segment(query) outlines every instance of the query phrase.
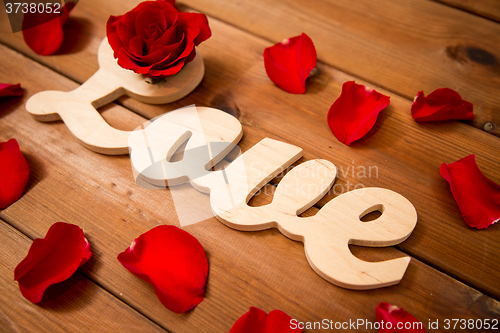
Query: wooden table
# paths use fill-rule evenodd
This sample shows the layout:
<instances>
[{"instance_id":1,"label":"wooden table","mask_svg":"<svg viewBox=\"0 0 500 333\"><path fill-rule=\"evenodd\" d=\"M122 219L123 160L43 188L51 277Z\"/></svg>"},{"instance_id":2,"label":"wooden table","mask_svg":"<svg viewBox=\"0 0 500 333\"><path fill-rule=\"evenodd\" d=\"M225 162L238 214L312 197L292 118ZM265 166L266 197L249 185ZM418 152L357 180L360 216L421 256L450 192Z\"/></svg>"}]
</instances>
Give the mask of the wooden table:
<instances>
[{"instance_id":1,"label":"wooden table","mask_svg":"<svg viewBox=\"0 0 500 333\"><path fill-rule=\"evenodd\" d=\"M65 28L65 42L59 55L43 57L35 54L25 45L21 33L12 34L3 8L0 14L0 82L23 84L24 97L5 100L0 103L0 142L16 137L32 170L25 195L0 213L1 300L0 305L0 332L58 332L75 331L98 332L228 332L233 323L253 305L267 312L278 308L302 322L365 320L375 322L375 306L383 301L403 307L426 324L438 320L443 332L445 319L500 319L500 225L483 230L470 229L463 220L446 181L439 174L440 163L451 163L474 152L483 174L500 184L500 8L499 1L431 0L329 1L267 0L237 1L191 0L179 3L181 11L200 11L208 15L213 36L198 48L205 60L206 72L203 82L191 95L175 103L157 106L146 105L126 97L100 109L102 116L114 127L130 131L148 119L189 104L219 108L235 115L243 125L244 135L240 145L243 152L267 136L304 148L304 156L299 162L321 157L334 162L341 171L337 183L350 190L357 184L393 189L411 200L420 216L415 230L408 240L396 247L374 249L351 246L352 253L364 260L377 261L409 255L413 258L402 281L396 286L368 291L351 291L334 286L317 275L307 263L302 244L285 238L279 231L243 232L230 229L213 218L183 228L199 240L206 251L210 267L205 299L195 310L178 316L161 305L151 286L126 271L115 258L140 234L162 224L179 225L169 190L157 191L140 188L134 182L128 156L104 156L80 146L62 122L39 123L24 110L27 98L42 90L72 90L90 77L97 69L97 48L104 35L108 15L120 15L133 8L139 1L87 0L79 2ZM49 289L41 305L33 305L22 297L13 278L13 269L24 257L33 239L43 237L50 226L60 220L81 226L92 246L93 256L72 278ZM337 141L326 124L327 111L340 93L343 82L353 79L391 97L391 105L381 113L374 128L362 139L348 147ZM266 76L262 55L265 47L304 32L314 40L318 54L318 73L308 80L306 95L291 95L277 88ZM474 104L475 122L415 123L410 114L411 101L420 89L427 94L439 87L450 87ZM349 170L375 166L378 174L361 177ZM270 202L270 196L261 195L252 199L254 205ZM314 214L332 195L305 213Z\"/></svg>"}]
</instances>

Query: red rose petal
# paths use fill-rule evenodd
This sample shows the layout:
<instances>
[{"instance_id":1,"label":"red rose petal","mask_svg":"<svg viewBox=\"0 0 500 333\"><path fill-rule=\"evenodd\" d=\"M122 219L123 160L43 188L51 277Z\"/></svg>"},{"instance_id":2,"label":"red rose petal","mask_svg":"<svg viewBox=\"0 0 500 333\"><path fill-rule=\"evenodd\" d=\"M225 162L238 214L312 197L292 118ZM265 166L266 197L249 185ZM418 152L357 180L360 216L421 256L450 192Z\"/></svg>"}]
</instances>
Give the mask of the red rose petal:
<instances>
[{"instance_id":1,"label":"red rose petal","mask_svg":"<svg viewBox=\"0 0 500 333\"><path fill-rule=\"evenodd\" d=\"M155 291L162 304L168 309L176 313L182 313L194 308L203 300L208 272L208 262L203 248L197 239L185 231L174 226L163 225L154 228L138 237L128 249L118 255L118 259L123 266L136 276L153 285Z\"/></svg>"},{"instance_id":2,"label":"red rose petal","mask_svg":"<svg viewBox=\"0 0 500 333\"><path fill-rule=\"evenodd\" d=\"M176 60L177 56L175 52L179 49L180 43L181 42L173 44L164 46L158 46L151 49L149 55L143 57L143 61L150 64L155 67L159 65L158 63L163 61L167 61L170 63Z\"/></svg>"},{"instance_id":3,"label":"red rose petal","mask_svg":"<svg viewBox=\"0 0 500 333\"><path fill-rule=\"evenodd\" d=\"M151 50L149 51L154 51L155 47L162 46L167 46L174 43L178 42L177 29L177 22L174 18L173 22L174 21L164 33L161 37L154 41L154 42L151 46ZM169 15L167 12L165 15ZM167 21L169 20L167 17Z\"/></svg>"},{"instance_id":4,"label":"red rose petal","mask_svg":"<svg viewBox=\"0 0 500 333\"><path fill-rule=\"evenodd\" d=\"M140 68L138 64L131 59L126 55L126 51L124 48L120 48L116 53L118 59L117 61L118 65L124 68L126 68L131 69L135 71L136 69Z\"/></svg>"},{"instance_id":5,"label":"red rose petal","mask_svg":"<svg viewBox=\"0 0 500 333\"><path fill-rule=\"evenodd\" d=\"M61 282L67 279L82 265L92 256L90 245L84 235L82 229L75 225L62 222L57 222L51 226L44 239L35 239L32 244L27 255L16 267L14 273L14 280L18 281L20 290L24 297L33 303L39 303L42 299L44 292L50 285Z\"/></svg>"},{"instance_id":6,"label":"red rose petal","mask_svg":"<svg viewBox=\"0 0 500 333\"><path fill-rule=\"evenodd\" d=\"M166 23L166 19L161 10L155 8L151 8L143 11L138 14L136 18L135 25L135 30L138 35L144 39L148 39L151 35L151 27L157 25L160 30L165 31L167 28Z\"/></svg>"},{"instance_id":7,"label":"red rose petal","mask_svg":"<svg viewBox=\"0 0 500 333\"><path fill-rule=\"evenodd\" d=\"M192 30L194 37L193 41L197 47L201 42L206 40L211 36L211 32L208 21L206 15L198 13L186 13L180 12L179 14L180 22L186 26L186 30L188 29Z\"/></svg>"},{"instance_id":8,"label":"red rose petal","mask_svg":"<svg viewBox=\"0 0 500 333\"><path fill-rule=\"evenodd\" d=\"M438 121L455 119L458 120L473 120L475 117L473 113L473 107L472 103L462 99L460 94L449 88L442 88L434 91L426 97L422 91L418 92L411 108L412 117L417 121L425 122L430 121Z\"/></svg>"},{"instance_id":9,"label":"red rose petal","mask_svg":"<svg viewBox=\"0 0 500 333\"><path fill-rule=\"evenodd\" d=\"M237 320L229 332L230 333L275 333L298 332L302 332L302 329L296 328L292 329L291 320L293 319L281 310L273 310L268 315L263 311L254 307L250 307L250 310Z\"/></svg>"},{"instance_id":10,"label":"red rose petal","mask_svg":"<svg viewBox=\"0 0 500 333\"><path fill-rule=\"evenodd\" d=\"M108 33L107 34L108 43L109 43L111 47L114 51L114 57L116 60L117 56L116 54L118 49L119 51L123 46L123 44L119 36L116 31L117 31L117 25L121 24L125 24L117 21L122 17L118 16L110 16L108 19L106 27ZM111 34L110 31L114 31Z\"/></svg>"},{"instance_id":11,"label":"red rose petal","mask_svg":"<svg viewBox=\"0 0 500 333\"><path fill-rule=\"evenodd\" d=\"M379 333L405 332L424 333L426 332L422 323L409 313L402 309L385 302L381 302L376 309L376 317L377 321L380 325Z\"/></svg>"},{"instance_id":12,"label":"red rose petal","mask_svg":"<svg viewBox=\"0 0 500 333\"><path fill-rule=\"evenodd\" d=\"M151 69L148 74L144 74L144 76L149 77L156 78L160 78L166 76L173 75L177 73L182 69L185 64L183 61L179 62L165 70L157 70Z\"/></svg>"},{"instance_id":13,"label":"red rose petal","mask_svg":"<svg viewBox=\"0 0 500 333\"><path fill-rule=\"evenodd\" d=\"M23 94L23 90L20 85L21 84L10 84L0 83L0 97L20 96L24 95Z\"/></svg>"},{"instance_id":14,"label":"red rose petal","mask_svg":"<svg viewBox=\"0 0 500 333\"><path fill-rule=\"evenodd\" d=\"M144 55L144 45L145 43L143 39L138 36L134 36L136 37L132 37L129 42L129 46L130 52L134 55L139 57Z\"/></svg>"},{"instance_id":15,"label":"red rose petal","mask_svg":"<svg viewBox=\"0 0 500 333\"><path fill-rule=\"evenodd\" d=\"M50 55L55 53L61 47L64 37L63 26L67 19L71 10L74 8L75 4L71 2L68 2L61 10L62 15L51 13L29 13L31 12L26 13L23 19L23 36L26 43L35 53L42 55Z\"/></svg>"},{"instance_id":16,"label":"red rose petal","mask_svg":"<svg viewBox=\"0 0 500 333\"><path fill-rule=\"evenodd\" d=\"M126 46L132 38L136 37L143 38L135 35L135 28L136 27L125 24L121 21L119 23L118 21L116 28L118 37L119 35L120 37L120 43L121 43Z\"/></svg>"},{"instance_id":17,"label":"red rose petal","mask_svg":"<svg viewBox=\"0 0 500 333\"><path fill-rule=\"evenodd\" d=\"M287 92L295 94L302 94L306 92L305 82L311 71L315 68L317 57L316 50L312 41L304 32L300 36L292 37L264 50L264 63L266 72L268 76L278 87Z\"/></svg>"},{"instance_id":18,"label":"red rose petal","mask_svg":"<svg viewBox=\"0 0 500 333\"><path fill-rule=\"evenodd\" d=\"M6 142L0 142L0 209L4 209L19 199L23 193L29 178L30 170L28 163L21 152L18 144L15 139L11 139Z\"/></svg>"},{"instance_id":19,"label":"red rose petal","mask_svg":"<svg viewBox=\"0 0 500 333\"><path fill-rule=\"evenodd\" d=\"M363 85L356 84L353 80L343 83L341 94L330 108L327 118L328 125L337 139L347 145L363 137L373 127L380 112L389 105L390 101L389 97L367 88Z\"/></svg>"},{"instance_id":20,"label":"red rose petal","mask_svg":"<svg viewBox=\"0 0 500 333\"><path fill-rule=\"evenodd\" d=\"M465 221L470 227L474 227L478 229L486 228L500 220L500 186L483 175L477 165L473 154L450 164L443 163L440 168L440 173L449 183L452 193Z\"/></svg>"}]
</instances>

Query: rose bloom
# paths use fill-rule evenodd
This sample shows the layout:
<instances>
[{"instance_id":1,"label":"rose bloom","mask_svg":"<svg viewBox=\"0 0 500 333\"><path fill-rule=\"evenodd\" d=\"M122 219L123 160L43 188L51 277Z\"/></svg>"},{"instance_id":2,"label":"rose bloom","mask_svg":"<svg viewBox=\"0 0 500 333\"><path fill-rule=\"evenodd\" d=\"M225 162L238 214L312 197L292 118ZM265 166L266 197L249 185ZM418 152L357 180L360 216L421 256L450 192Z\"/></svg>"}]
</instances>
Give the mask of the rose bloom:
<instances>
[{"instance_id":1,"label":"rose bloom","mask_svg":"<svg viewBox=\"0 0 500 333\"><path fill-rule=\"evenodd\" d=\"M196 54L195 47L210 37L211 33L208 23L207 17L203 14L179 12L174 6L175 0L168 1L145 1L127 13L121 16L110 16L107 22L107 35L108 41L114 52L114 57L118 59L118 64L122 67L151 78L162 78L178 73L185 64L193 60Z\"/></svg>"}]
</instances>

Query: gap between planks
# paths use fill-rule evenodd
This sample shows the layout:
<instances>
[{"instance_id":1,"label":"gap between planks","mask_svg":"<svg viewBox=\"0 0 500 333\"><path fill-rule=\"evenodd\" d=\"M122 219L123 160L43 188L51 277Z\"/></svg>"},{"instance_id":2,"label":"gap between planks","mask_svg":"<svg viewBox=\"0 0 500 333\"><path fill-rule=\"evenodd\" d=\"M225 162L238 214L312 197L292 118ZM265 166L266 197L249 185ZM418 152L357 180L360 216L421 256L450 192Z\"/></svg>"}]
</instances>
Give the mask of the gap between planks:
<instances>
[{"instance_id":1,"label":"gap between planks","mask_svg":"<svg viewBox=\"0 0 500 333\"><path fill-rule=\"evenodd\" d=\"M500 6L497 5L498 8L485 8L488 4L483 8L482 7L483 4L489 2L493 5L495 0L484 0L480 1L468 0L432 0L430 1L438 2L442 4L480 17L494 22L500 22Z\"/></svg>"}]
</instances>

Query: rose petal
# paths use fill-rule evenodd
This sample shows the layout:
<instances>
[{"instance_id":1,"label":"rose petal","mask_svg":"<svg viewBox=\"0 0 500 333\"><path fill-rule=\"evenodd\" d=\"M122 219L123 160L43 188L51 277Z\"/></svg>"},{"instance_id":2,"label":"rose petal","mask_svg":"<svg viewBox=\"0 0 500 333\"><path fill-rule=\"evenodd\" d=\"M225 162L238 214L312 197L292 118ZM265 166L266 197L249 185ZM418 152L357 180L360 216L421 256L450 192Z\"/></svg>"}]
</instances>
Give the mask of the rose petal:
<instances>
[{"instance_id":1,"label":"rose petal","mask_svg":"<svg viewBox=\"0 0 500 333\"><path fill-rule=\"evenodd\" d=\"M184 31L191 30L194 36L193 41L197 47L201 42L202 42L208 39L211 35L211 31L209 25L208 20L205 14L197 13L188 13L180 12L179 15L179 20L180 24L184 26Z\"/></svg>"},{"instance_id":2,"label":"rose petal","mask_svg":"<svg viewBox=\"0 0 500 333\"><path fill-rule=\"evenodd\" d=\"M89 243L85 237L82 229L75 225L62 222L57 222L52 225L43 239L35 239L32 244L27 255L16 267L14 273L14 280L18 281L20 290L24 297L33 303L39 303L42 299L44 292L50 285L61 282L67 279L82 265L92 256Z\"/></svg>"},{"instance_id":3,"label":"rose petal","mask_svg":"<svg viewBox=\"0 0 500 333\"><path fill-rule=\"evenodd\" d=\"M21 152L18 144L15 139L11 139L6 142L0 142L0 209L4 209L19 199L23 193L29 178L30 170L28 163Z\"/></svg>"},{"instance_id":4,"label":"rose petal","mask_svg":"<svg viewBox=\"0 0 500 333\"><path fill-rule=\"evenodd\" d=\"M141 66L137 65L136 67L141 67L136 73L146 73L150 70L153 65L158 67L169 68L171 63L175 62L175 60L179 57L179 53L183 48L184 38L180 38L182 39L178 42L170 44L157 44L158 40L150 47L146 54L139 56L135 54L128 51L127 48L123 48L123 50L131 60L133 60L135 64L141 64ZM142 40L142 37L136 36L129 40L134 43L136 43L138 39Z\"/></svg>"},{"instance_id":5,"label":"rose petal","mask_svg":"<svg viewBox=\"0 0 500 333\"><path fill-rule=\"evenodd\" d=\"M181 58L185 58L189 56L195 47L194 41L193 40L195 37L192 31L193 30L188 29L187 33L184 34L180 40L181 45L183 45L183 47L181 47L182 51L181 53L177 52L178 56L177 59Z\"/></svg>"},{"instance_id":6,"label":"rose petal","mask_svg":"<svg viewBox=\"0 0 500 333\"><path fill-rule=\"evenodd\" d=\"M132 38L136 37L135 31L134 27L123 23L123 22L120 21L116 23L116 32L118 37L119 35L120 45L127 45ZM140 39L142 37L136 36Z\"/></svg>"},{"instance_id":7,"label":"rose petal","mask_svg":"<svg viewBox=\"0 0 500 333\"><path fill-rule=\"evenodd\" d=\"M70 11L74 8L75 4L71 2L67 2L65 6L61 9L62 15L51 13L40 12L32 13L29 12L24 14L23 23L23 36L26 43L35 53L42 55L51 55L58 51L62 44L64 36L63 28L62 27L68 18Z\"/></svg>"},{"instance_id":8,"label":"rose petal","mask_svg":"<svg viewBox=\"0 0 500 333\"><path fill-rule=\"evenodd\" d=\"M424 333L426 332L422 323L409 313L402 309L385 302L378 303L376 310L376 317L377 321L380 325L379 333L405 332Z\"/></svg>"},{"instance_id":9,"label":"rose petal","mask_svg":"<svg viewBox=\"0 0 500 333\"><path fill-rule=\"evenodd\" d=\"M144 55L144 49L145 43L144 45L144 40L138 36L135 36L131 38L129 42L129 48L133 55L137 57L140 57Z\"/></svg>"},{"instance_id":10,"label":"rose petal","mask_svg":"<svg viewBox=\"0 0 500 333\"><path fill-rule=\"evenodd\" d=\"M291 320L293 319L281 310L273 310L268 315L263 311L254 307L250 307L250 310L237 320L229 332L230 333L275 333L298 332L302 332L302 329L297 328L293 329L291 327Z\"/></svg>"},{"instance_id":11,"label":"rose petal","mask_svg":"<svg viewBox=\"0 0 500 333\"><path fill-rule=\"evenodd\" d=\"M163 14L161 10L157 9L148 9L139 13L136 19L135 24L135 29L137 34L144 39L148 39L150 37L148 33L152 25L156 25L164 32L167 28L166 23L166 19Z\"/></svg>"},{"instance_id":12,"label":"rose petal","mask_svg":"<svg viewBox=\"0 0 500 333\"><path fill-rule=\"evenodd\" d=\"M20 96L24 95L23 94L23 90L20 85L21 84L10 84L0 83L0 97Z\"/></svg>"},{"instance_id":13,"label":"rose petal","mask_svg":"<svg viewBox=\"0 0 500 333\"><path fill-rule=\"evenodd\" d=\"M475 155L473 154L450 164L443 163L440 168L440 175L447 180L450 186L453 195L458 205L465 222L471 227L479 229L486 228L500 220L500 185L490 180L480 171L475 160Z\"/></svg>"},{"instance_id":14,"label":"rose petal","mask_svg":"<svg viewBox=\"0 0 500 333\"><path fill-rule=\"evenodd\" d=\"M185 62L188 63L192 61L196 56L196 50L197 49L193 48L192 52L188 55Z\"/></svg>"},{"instance_id":15,"label":"rose petal","mask_svg":"<svg viewBox=\"0 0 500 333\"><path fill-rule=\"evenodd\" d=\"M122 67L123 68L130 69L135 71L136 69L140 67L137 63L130 58L129 55L124 48L120 48L116 54L117 54L118 62L117 60L118 65Z\"/></svg>"},{"instance_id":16,"label":"rose petal","mask_svg":"<svg viewBox=\"0 0 500 333\"><path fill-rule=\"evenodd\" d=\"M128 249L118 255L118 259L123 266L136 276L153 285L155 291L162 304L171 311L178 313L182 313L194 308L203 300L208 272L208 262L202 245L190 234L174 226L164 225L154 228L138 237Z\"/></svg>"},{"instance_id":17,"label":"rose petal","mask_svg":"<svg viewBox=\"0 0 500 333\"><path fill-rule=\"evenodd\" d=\"M302 94L306 92L305 82L311 71L316 65L317 57L316 50L312 41L304 32L299 36L290 38L264 50L264 63L266 72L269 78L280 88L287 92L295 94Z\"/></svg>"},{"instance_id":18,"label":"rose petal","mask_svg":"<svg viewBox=\"0 0 500 333\"><path fill-rule=\"evenodd\" d=\"M389 96L381 94L374 90L369 89L362 85L357 84L353 81L348 81L343 84L341 94L330 108L327 118L328 124L331 130L337 139L347 145L363 137L373 127L380 112L389 105L390 101Z\"/></svg>"},{"instance_id":19,"label":"rose petal","mask_svg":"<svg viewBox=\"0 0 500 333\"><path fill-rule=\"evenodd\" d=\"M120 50L123 46L123 44L117 33L118 26L121 22L117 20L121 17L111 16L108 19L106 27L107 31L107 36L108 42L114 51L114 57L117 58L117 54L116 56L117 51L115 50Z\"/></svg>"},{"instance_id":20,"label":"rose petal","mask_svg":"<svg viewBox=\"0 0 500 333\"><path fill-rule=\"evenodd\" d=\"M179 40L177 32L177 14L174 15L176 16L170 20L172 21L170 24L168 29L164 32L163 36L162 36L155 41L154 42L152 46L153 49L149 51L152 51L154 50L155 45L160 46L167 46L174 43L178 42ZM168 13L167 13L164 15L173 15ZM169 20L169 18L167 18L167 23Z\"/></svg>"},{"instance_id":21,"label":"rose petal","mask_svg":"<svg viewBox=\"0 0 500 333\"><path fill-rule=\"evenodd\" d=\"M165 65L170 64L178 58L178 54L179 46L183 43L182 39L180 42L169 45L162 46L158 45L158 46L154 45L154 52L152 48L149 55L142 57L143 63L146 64L151 64L151 66L165 67L161 64L166 61Z\"/></svg>"},{"instance_id":22,"label":"rose petal","mask_svg":"<svg viewBox=\"0 0 500 333\"><path fill-rule=\"evenodd\" d=\"M174 63L172 66L165 70L154 70L152 69L146 74L143 75L147 77L160 78L171 75L177 74L182 69L185 64L185 61L181 61L177 63Z\"/></svg>"},{"instance_id":23,"label":"rose petal","mask_svg":"<svg viewBox=\"0 0 500 333\"><path fill-rule=\"evenodd\" d=\"M473 120L475 117L473 113L473 104L461 98L460 94L449 88L442 88L434 91L425 98L423 91L419 91L411 107L412 116L415 120L423 122L432 121L438 121L455 119L458 120Z\"/></svg>"}]
</instances>

